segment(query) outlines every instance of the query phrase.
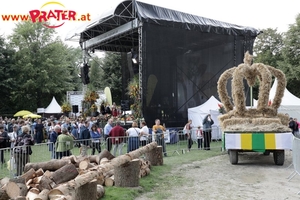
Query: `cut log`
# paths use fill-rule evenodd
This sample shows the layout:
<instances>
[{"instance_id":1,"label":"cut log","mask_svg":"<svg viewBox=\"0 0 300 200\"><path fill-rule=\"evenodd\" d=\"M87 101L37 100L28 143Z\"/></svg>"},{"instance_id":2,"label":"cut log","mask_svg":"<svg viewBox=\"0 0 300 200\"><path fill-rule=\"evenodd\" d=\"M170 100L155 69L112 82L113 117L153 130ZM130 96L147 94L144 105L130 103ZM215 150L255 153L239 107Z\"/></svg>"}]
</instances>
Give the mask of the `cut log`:
<instances>
[{"instance_id":1,"label":"cut log","mask_svg":"<svg viewBox=\"0 0 300 200\"><path fill-rule=\"evenodd\" d=\"M44 170L41 168L39 169L35 172L36 177L37 176L42 176L44 174Z\"/></svg>"},{"instance_id":2,"label":"cut log","mask_svg":"<svg viewBox=\"0 0 300 200\"><path fill-rule=\"evenodd\" d=\"M15 200L27 200L26 197L27 196L19 196L14 199Z\"/></svg>"},{"instance_id":3,"label":"cut log","mask_svg":"<svg viewBox=\"0 0 300 200\"><path fill-rule=\"evenodd\" d=\"M26 196L26 199L29 200L34 200L38 195L40 191L36 188L31 188L28 192Z\"/></svg>"},{"instance_id":4,"label":"cut log","mask_svg":"<svg viewBox=\"0 0 300 200\"><path fill-rule=\"evenodd\" d=\"M97 200L97 183L94 181L87 183L81 186L77 189L75 193L76 199L77 200L87 200L85 199Z\"/></svg>"},{"instance_id":5,"label":"cut log","mask_svg":"<svg viewBox=\"0 0 300 200\"><path fill-rule=\"evenodd\" d=\"M157 147L146 153L145 154L145 159L150 161L151 165L155 166L162 165L163 165L163 154L162 150L163 152L162 146L157 146Z\"/></svg>"},{"instance_id":6,"label":"cut log","mask_svg":"<svg viewBox=\"0 0 300 200\"><path fill-rule=\"evenodd\" d=\"M49 199L52 200L75 200L73 199L72 198L72 197L68 195L67 196L63 195L55 195L50 197L49 195Z\"/></svg>"},{"instance_id":7,"label":"cut log","mask_svg":"<svg viewBox=\"0 0 300 200\"><path fill-rule=\"evenodd\" d=\"M99 160L101 161L102 158L107 158L109 160L113 160L111 159L116 158L107 150L105 149L101 151L99 155Z\"/></svg>"},{"instance_id":8,"label":"cut log","mask_svg":"<svg viewBox=\"0 0 300 200\"><path fill-rule=\"evenodd\" d=\"M6 190L1 188L0 191L0 200L6 200L10 199L7 193L6 194Z\"/></svg>"},{"instance_id":9,"label":"cut log","mask_svg":"<svg viewBox=\"0 0 300 200\"><path fill-rule=\"evenodd\" d=\"M100 166L101 164L105 164L111 161L107 158L102 158L100 161Z\"/></svg>"},{"instance_id":10,"label":"cut log","mask_svg":"<svg viewBox=\"0 0 300 200\"><path fill-rule=\"evenodd\" d=\"M26 182L30 179L33 179L35 177L35 173L36 171L32 168L25 173L20 176L25 179L25 183Z\"/></svg>"},{"instance_id":11,"label":"cut log","mask_svg":"<svg viewBox=\"0 0 300 200\"><path fill-rule=\"evenodd\" d=\"M44 176L46 176L50 178L51 176L52 178L52 171L51 173L48 169L44 174Z\"/></svg>"},{"instance_id":12,"label":"cut log","mask_svg":"<svg viewBox=\"0 0 300 200\"><path fill-rule=\"evenodd\" d=\"M105 194L105 190L103 186L98 184L97 187L97 199L98 199L102 198Z\"/></svg>"},{"instance_id":13,"label":"cut log","mask_svg":"<svg viewBox=\"0 0 300 200\"><path fill-rule=\"evenodd\" d=\"M23 183L18 183L9 181L6 186L6 192L9 197L13 199L19 196L23 196L25 197L27 193L28 190L26 185Z\"/></svg>"},{"instance_id":14,"label":"cut log","mask_svg":"<svg viewBox=\"0 0 300 200\"><path fill-rule=\"evenodd\" d=\"M109 177L113 175L114 175L114 169L111 169L111 170L103 174L105 178L106 177Z\"/></svg>"},{"instance_id":15,"label":"cut log","mask_svg":"<svg viewBox=\"0 0 300 200\"><path fill-rule=\"evenodd\" d=\"M34 200L48 200L48 196L49 190L47 189L42 190L37 196L36 196Z\"/></svg>"},{"instance_id":16,"label":"cut log","mask_svg":"<svg viewBox=\"0 0 300 200\"><path fill-rule=\"evenodd\" d=\"M113 169L114 165L118 166L118 164L124 164L127 162L131 161L131 159L138 158L146 152L151 150L152 149L157 147L157 142L153 142L137 150L131 152L127 155L118 156L118 157L113 159L112 162L104 164L105 165L99 165L94 169L84 174L80 175L79 175L73 180L71 180L66 183L61 184L49 192L49 198L53 197L57 195L70 195L73 199L73 196L75 200L75 190L80 187L80 186L92 181L93 180L98 178L101 174L102 173L108 172L109 170ZM125 158L127 159L118 158L123 156L127 157ZM114 164L113 166L112 164L113 162Z\"/></svg>"},{"instance_id":17,"label":"cut log","mask_svg":"<svg viewBox=\"0 0 300 200\"><path fill-rule=\"evenodd\" d=\"M140 166L140 161L139 159L135 159L130 162L119 166L114 166L114 172L115 182L115 186L120 187L135 187L139 186L139 182Z\"/></svg>"},{"instance_id":18,"label":"cut log","mask_svg":"<svg viewBox=\"0 0 300 200\"><path fill-rule=\"evenodd\" d=\"M0 188L1 188L9 182L10 178L6 177L5 177L1 179L0 182Z\"/></svg>"},{"instance_id":19,"label":"cut log","mask_svg":"<svg viewBox=\"0 0 300 200\"><path fill-rule=\"evenodd\" d=\"M98 175L97 180L96 178L97 184L98 185L104 185L105 181L105 178L102 172L101 171Z\"/></svg>"},{"instance_id":20,"label":"cut log","mask_svg":"<svg viewBox=\"0 0 300 200\"><path fill-rule=\"evenodd\" d=\"M42 176L38 176L40 177L36 177L32 179L32 183L37 184L39 184L41 180Z\"/></svg>"},{"instance_id":21,"label":"cut log","mask_svg":"<svg viewBox=\"0 0 300 200\"><path fill-rule=\"evenodd\" d=\"M110 177L105 178L105 186L109 187L113 186L115 182L114 177L114 175L113 175Z\"/></svg>"},{"instance_id":22,"label":"cut log","mask_svg":"<svg viewBox=\"0 0 300 200\"><path fill-rule=\"evenodd\" d=\"M35 170L37 170L41 168L43 169L43 171L49 170L50 171L55 171L66 165L70 163L70 160L66 159L62 159L58 160L51 160L46 162L32 163L27 163L24 168L24 172L26 173L28 171L32 168Z\"/></svg>"},{"instance_id":23,"label":"cut log","mask_svg":"<svg viewBox=\"0 0 300 200\"><path fill-rule=\"evenodd\" d=\"M78 175L78 172L74 164L70 163L62 167L54 172L53 172L52 176L52 180L57 184L63 183L73 179Z\"/></svg>"},{"instance_id":24,"label":"cut log","mask_svg":"<svg viewBox=\"0 0 300 200\"><path fill-rule=\"evenodd\" d=\"M99 155L90 155L89 158L90 162L93 163L99 164L100 163L100 159Z\"/></svg>"},{"instance_id":25,"label":"cut log","mask_svg":"<svg viewBox=\"0 0 300 200\"><path fill-rule=\"evenodd\" d=\"M46 173L42 176L42 177L39 184L38 189L41 191L45 189L50 190L52 189L51 184L52 186L53 182L49 177L45 175Z\"/></svg>"},{"instance_id":26,"label":"cut log","mask_svg":"<svg viewBox=\"0 0 300 200\"><path fill-rule=\"evenodd\" d=\"M94 165L90 163L91 162L87 159L82 161L79 163L79 168L80 170L84 170L94 167Z\"/></svg>"}]
</instances>

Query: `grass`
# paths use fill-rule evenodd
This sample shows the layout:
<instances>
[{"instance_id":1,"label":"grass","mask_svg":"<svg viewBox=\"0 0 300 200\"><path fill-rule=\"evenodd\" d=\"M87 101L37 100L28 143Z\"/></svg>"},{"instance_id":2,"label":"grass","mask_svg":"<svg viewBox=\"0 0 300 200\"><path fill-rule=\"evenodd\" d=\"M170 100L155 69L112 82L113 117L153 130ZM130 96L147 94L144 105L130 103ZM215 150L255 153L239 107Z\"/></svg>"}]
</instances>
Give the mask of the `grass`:
<instances>
[{"instance_id":1,"label":"grass","mask_svg":"<svg viewBox=\"0 0 300 200\"><path fill-rule=\"evenodd\" d=\"M192 162L206 159L210 157L216 156L222 154L221 148L222 144L220 141L211 143L211 150L209 151L200 150L196 149L198 145L194 143L191 152L187 152L186 152L187 147L187 141L181 141L176 144L167 144L166 148L168 153L168 157L164 157L164 164L161 166L152 166L150 175L147 176L140 179L140 186L136 188L105 187L105 196L101 199L108 200L132 200L139 196L148 192L152 192L149 198L156 200L163 199L170 195L166 191L167 189L189 183L189 181L180 173L171 173L173 169L180 165L187 164ZM51 153L48 149L48 144L42 144L32 146L33 154L30 156L31 162L40 162L49 161ZM0 166L0 178L6 177L10 177L13 173L8 170L6 164ZM4 153L6 161L8 161L10 157L10 152L8 148ZM75 148L71 151L75 155L79 155L79 148ZM123 150L124 154L126 151L126 145ZM92 152L89 150L89 154ZM182 151L186 153L182 154Z\"/></svg>"}]
</instances>

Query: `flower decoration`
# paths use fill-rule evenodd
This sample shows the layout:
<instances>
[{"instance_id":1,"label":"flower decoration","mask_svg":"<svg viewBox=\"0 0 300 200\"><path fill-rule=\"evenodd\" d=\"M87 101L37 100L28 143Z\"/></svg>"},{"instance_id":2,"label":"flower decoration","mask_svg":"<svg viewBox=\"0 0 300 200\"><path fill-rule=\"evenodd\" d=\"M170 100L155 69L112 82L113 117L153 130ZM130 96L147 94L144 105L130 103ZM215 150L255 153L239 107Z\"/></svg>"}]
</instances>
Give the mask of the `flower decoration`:
<instances>
[{"instance_id":1,"label":"flower decoration","mask_svg":"<svg viewBox=\"0 0 300 200\"><path fill-rule=\"evenodd\" d=\"M219 109L218 109L221 114L225 114L226 113L224 105L219 103L218 105Z\"/></svg>"},{"instance_id":2,"label":"flower decoration","mask_svg":"<svg viewBox=\"0 0 300 200\"><path fill-rule=\"evenodd\" d=\"M64 113L69 112L71 112L71 104L69 102L65 101L62 105L61 107L61 111Z\"/></svg>"}]
</instances>

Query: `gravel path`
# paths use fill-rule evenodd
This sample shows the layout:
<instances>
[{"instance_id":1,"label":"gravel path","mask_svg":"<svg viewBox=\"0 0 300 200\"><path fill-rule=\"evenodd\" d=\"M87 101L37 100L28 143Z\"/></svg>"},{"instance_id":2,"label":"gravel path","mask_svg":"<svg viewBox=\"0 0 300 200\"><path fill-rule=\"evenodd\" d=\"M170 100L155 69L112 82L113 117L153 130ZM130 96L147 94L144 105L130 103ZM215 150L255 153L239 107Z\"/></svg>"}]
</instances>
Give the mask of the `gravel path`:
<instances>
[{"instance_id":1,"label":"gravel path","mask_svg":"<svg viewBox=\"0 0 300 200\"><path fill-rule=\"evenodd\" d=\"M194 200L249 200L300 200L300 195L296 195L300 190L300 176L296 175L292 180L288 181L287 177L293 172L293 167L289 167L292 161L292 151L286 151L285 156L285 162L283 166L278 166L274 164L272 152L269 156L251 152L239 154L239 161L238 165L231 165L227 154L215 157L202 161L198 161L180 166L171 172L185 177L191 181L184 185L174 188L169 188L167 192L171 194L167 199L173 200L177 199ZM153 199L151 193L146 193L141 197L135 199L137 200L148 200Z\"/></svg>"}]
</instances>

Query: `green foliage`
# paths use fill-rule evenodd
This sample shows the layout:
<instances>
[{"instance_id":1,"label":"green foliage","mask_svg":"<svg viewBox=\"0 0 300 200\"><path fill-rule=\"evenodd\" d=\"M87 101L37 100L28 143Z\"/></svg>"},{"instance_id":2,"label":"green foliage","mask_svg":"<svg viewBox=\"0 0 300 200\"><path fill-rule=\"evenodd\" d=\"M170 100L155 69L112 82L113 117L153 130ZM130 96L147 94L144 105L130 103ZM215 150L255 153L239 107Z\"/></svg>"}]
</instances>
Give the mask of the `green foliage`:
<instances>
[{"instance_id":1,"label":"green foliage","mask_svg":"<svg viewBox=\"0 0 300 200\"><path fill-rule=\"evenodd\" d=\"M93 57L93 58L90 65L91 66L90 69L89 78L90 76L90 84L88 84L88 88L91 90L93 90L98 91L102 89L102 91L105 87L101 78L99 77L101 77L103 73L103 69L101 68L103 64L102 61L102 59L97 57Z\"/></svg>"},{"instance_id":2,"label":"green foliage","mask_svg":"<svg viewBox=\"0 0 300 200\"><path fill-rule=\"evenodd\" d=\"M122 78L121 61L121 57L120 53L109 52L108 51L103 59L102 66L103 73L101 74L100 81L101 79L103 86L103 90L105 87L109 87L111 89L112 99L113 102L119 102L121 101L122 93Z\"/></svg>"}]
</instances>

